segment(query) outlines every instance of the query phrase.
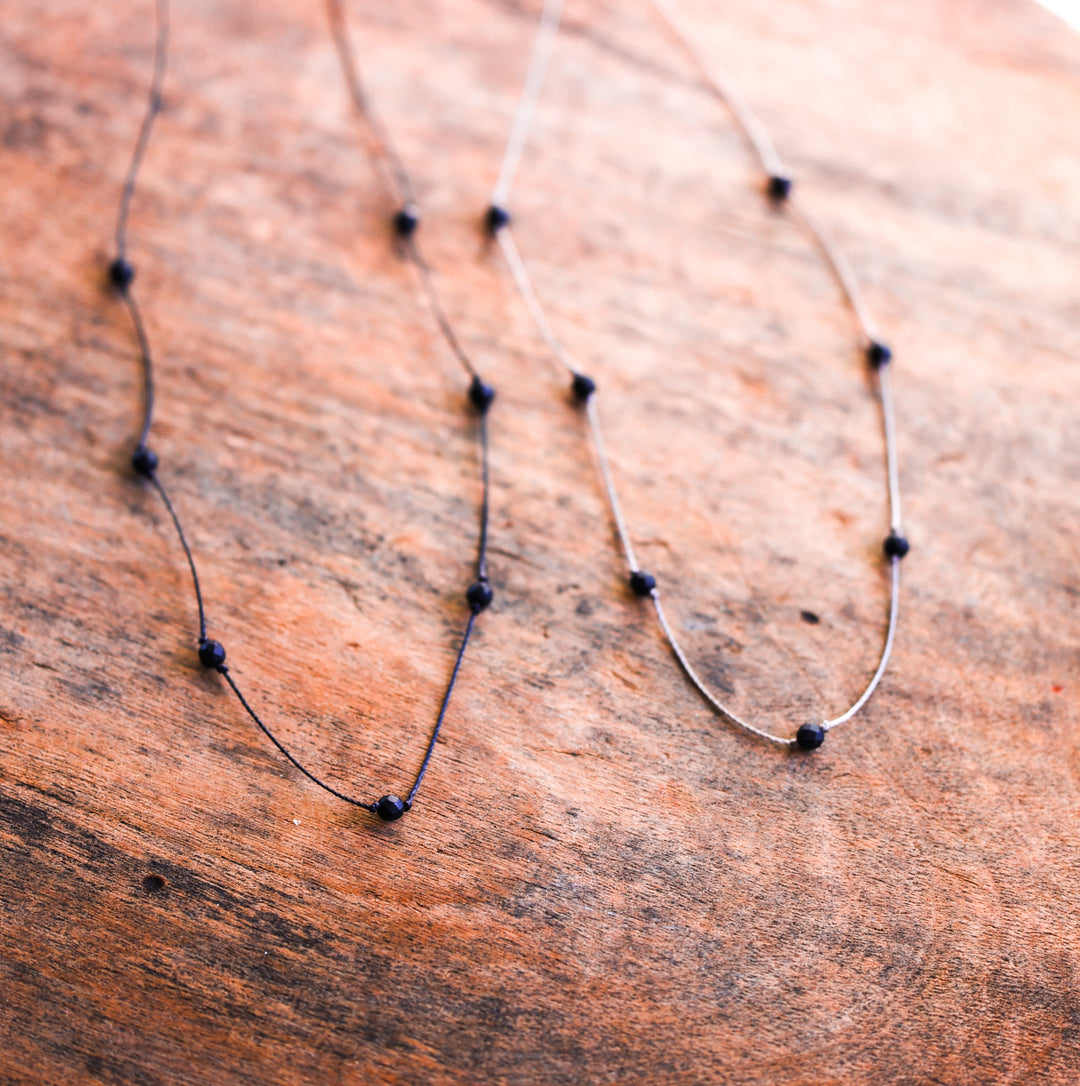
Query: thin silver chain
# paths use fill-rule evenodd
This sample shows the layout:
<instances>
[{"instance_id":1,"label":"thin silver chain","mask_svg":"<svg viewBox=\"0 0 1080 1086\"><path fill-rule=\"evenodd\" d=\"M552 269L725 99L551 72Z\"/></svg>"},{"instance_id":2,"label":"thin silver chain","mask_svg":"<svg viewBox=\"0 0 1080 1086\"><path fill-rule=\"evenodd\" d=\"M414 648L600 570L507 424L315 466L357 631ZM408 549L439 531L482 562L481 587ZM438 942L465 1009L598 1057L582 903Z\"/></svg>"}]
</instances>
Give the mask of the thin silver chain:
<instances>
[{"instance_id":1,"label":"thin silver chain","mask_svg":"<svg viewBox=\"0 0 1080 1086\"><path fill-rule=\"evenodd\" d=\"M512 125L497 181L492 196L492 203L500 207L508 197L529 133L556 39L565 0L545 0L522 92Z\"/></svg>"},{"instance_id":2,"label":"thin silver chain","mask_svg":"<svg viewBox=\"0 0 1080 1086\"><path fill-rule=\"evenodd\" d=\"M695 62L711 87L742 128L768 176L780 175L783 170L782 162L765 128L750 108L734 84L722 73L711 64L696 42L693 28L674 0L653 0L654 6Z\"/></svg>"},{"instance_id":3,"label":"thin silver chain","mask_svg":"<svg viewBox=\"0 0 1080 1086\"><path fill-rule=\"evenodd\" d=\"M693 30L675 0L652 0L655 9L699 68L706 81L739 123L768 177L783 177L784 166L766 130L731 81L707 59L696 43ZM528 70L491 203L503 208L523 153L559 27L564 0L545 0ZM828 232L797 201L787 201L817 245L840 286L868 348L879 341L879 331L850 265ZM554 361L571 376L580 373L570 353L552 329L507 221L495 234L520 295ZM735 715L698 675L673 630L661 604L659 590L654 586L649 593L660 625L672 651L690 682L722 719L762 739L790 748L796 740L772 734ZM595 395L586 397L586 417L606 496L630 573L640 572L617 492L605 442ZM878 389L885 443L891 531L899 536L902 530L898 463L895 430L895 416L888 364L878 367ZM843 714L819 722L825 732L848 721L862 709L883 679L894 645L899 615L900 557L891 556L889 622L878 665L862 694Z\"/></svg>"}]
</instances>

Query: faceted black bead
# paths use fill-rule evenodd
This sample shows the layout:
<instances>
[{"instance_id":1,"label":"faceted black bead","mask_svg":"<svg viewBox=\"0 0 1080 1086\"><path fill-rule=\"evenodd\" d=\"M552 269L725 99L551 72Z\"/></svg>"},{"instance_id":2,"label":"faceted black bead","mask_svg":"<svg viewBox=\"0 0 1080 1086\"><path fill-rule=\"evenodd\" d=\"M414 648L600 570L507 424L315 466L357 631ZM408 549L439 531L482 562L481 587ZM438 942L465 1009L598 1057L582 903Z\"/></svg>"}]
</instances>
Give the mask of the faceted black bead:
<instances>
[{"instance_id":1,"label":"faceted black bead","mask_svg":"<svg viewBox=\"0 0 1080 1086\"><path fill-rule=\"evenodd\" d=\"M632 590L637 596L642 597L649 596L656 586L656 580L654 576L646 572L640 570L632 571L629 579L629 583Z\"/></svg>"},{"instance_id":2,"label":"faceted black bead","mask_svg":"<svg viewBox=\"0 0 1080 1086\"><path fill-rule=\"evenodd\" d=\"M483 579L475 582L469 587L466 593L466 597L473 614L478 614L487 609L493 601L494 593L489 583Z\"/></svg>"},{"instance_id":3,"label":"faceted black bead","mask_svg":"<svg viewBox=\"0 0 1080 1086\"><path fill-rule=\"evenodd\" d=\"M501 229L510 223L511 217L508 211L504 208L498 205L493 204L486 210L484 221L486 230L493 236Z\"/></svg>"},{"instance_id":4,"label":"faceted black bead","mask_svg":"<svg viewBox=\"0 0 1080 1086\"><path fill-rule=\"evenodd\" d=\"M206 668L218 668L225 662L226 653L222 643L208 639L201 642L198 649L199 662Z\"/></svg>"},{"instance_id":5,"label":"faceted black bead","mask_svg":"<svg viewBox=\"0 0 1080 1086\"><path fill-rule=\"evenodd\" d=\"M821 746L824 741L826 732L821 725L808 723L800 726L796 734L796 745L802 750L807 751L814 750Z\"/></svg>"},{"instance_id":6,"label":"faceted black bead","mask_svg":"<svg viewBox=\"0 0 1080 1086\"><path fill-rule=\"evenodd\" d=\"M140 443L134 450L131 461L133 469L138 475L148 478L153 477L159 464L158 456L153 450Z\"/></svg>"},{"instance_id":7,"label":"faceted black bead","mask_svg":"<svg viewBox=\"0 0 1080 1086\"><path fill-rule=\"evenodd\" d=\"M468 396L470 401L480 414L486 414L495 397L495 391L492 386L485 383L479 376L475 374L469 387Z\"/></svg>"},{"instance_id":8,"label":"faceted black bead","mask_svg":"<svg viewBox=\"0 0 1080 1086\"><path fill-rule=\"evenodd\" d=\"M583 374L574 374L571 386L572 392L575 398L580 402L585 402L596 390L596 384L593 379Z\"/></svg>"},{"instance_id":9,"label":"faceted black bead","mask_svg":"<svg viewBox=\"0 0 1080 1086\"><path fill-rule=\"evenodd\" d=\"M419 211L415 204L409 203L395 213L392 220L394 230L397 235L404 239L410 238L415 232L420 223Z\"/></svg>"},{"instance_id":10,"label":"faceted black bead","mask_svg":"<svg viewBox=\"0 0 1080 1086\"><path fill-rule=\"evenodd\" d=\"M892 355L891 349L884 343L874 340L869 345L866 350L866 356L869 363L874 369L879 369L886 365L891 361Z\"/></svg>"},{"instance_id":11,"label":"faceted black bead","mask_svg":"<svg viewBox=\"0 0 1080 1086\"><path fill-rule=\"evenodd\" d=\"M883 547L885 554L890 558L904 558L908 553L910 549L909 541L903 536L895 532L890 532L889 536L885 539Z\"/></svg>"},{"instance_id":12,"label":"faceted black bead","mask_svg":"<svg viewBox=\"0 0 1080 1086\"><path fill-rule=\"evenodd\" d=\"M110 263L108 270L108 276L111 283L121 293L125 292L132 282L135 275L135 268L124 257L118 257Z\"/></svg>"},{"instance_id":13,"label":"faceted black bead","mask_svg":"<svg viewBox=\"0 0 1080 1086\"><path fill-rule=\"evenodd\" d=\"M789 178L779 175L771 175L768 180L767 191L770 198L778 202L786 200L790 195L793 183Z\"/></svg>"},{"instance_id":14,"label":"faceted black bead","mask_svg":"<svg viewBox=\"0 0 1080 1086\"><path fill-rule=\"evenodd\" d=\"M376 803L375 812L380 819L387 822L397 821L410 809L410 804L406 801L393 794L382 796Z\"/></svg>"}]
</instances>

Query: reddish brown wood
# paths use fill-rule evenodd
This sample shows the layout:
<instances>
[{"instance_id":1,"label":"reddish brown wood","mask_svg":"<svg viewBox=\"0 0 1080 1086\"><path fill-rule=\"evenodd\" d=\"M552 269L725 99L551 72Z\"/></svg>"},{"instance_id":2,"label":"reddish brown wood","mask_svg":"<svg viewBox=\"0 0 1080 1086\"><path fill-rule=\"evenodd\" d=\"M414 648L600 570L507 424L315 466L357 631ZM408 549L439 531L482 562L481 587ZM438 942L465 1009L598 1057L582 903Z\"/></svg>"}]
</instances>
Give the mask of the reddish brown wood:
<instances>
[{"instance_id":1,"label":"reddish brown wood","mask_svg":"<svg viewBox=\"0 0 1080 1086\"><path fill-rule=\"evenodd\" d=\"M371 96L418 181L428 248L456 327L500 395L492 418L494 607L484 618L417 810L391 827L339 806L286 767L192 654L193 606L179 550L159 503L125 471L140 397L135 344L124 312L102 289L116 199L140 117L152 52L151 4L59 1L0 6L3 455L0 672L0 1081L7 1083L644 1083L683 1084L1074 1083L1078 1076L1078 858L1080 402L1080 40L1028 2L784 0L688 9L787 154L806 198L845 246L894 345L910 554L896 664L866 712L810 759L763 748L713 719L678 674L647 611L625 591L585 437L502 267L477 231L522 77L538 4L353 1L350 11ZM305 758L334 782L377 795L410 779L453 657L475 528L476 462L463 384L383 226L391 208L348 102L321 5L198 2L177 7L168 93L132 212L132 258L161 369L157 448L202 566L211 619L246 690ZM517 236L566 341L598 381L627 516L695 660L739 710L782 729L848 704L872 669L886 606L878 546L886 526L877 412L837 290L806 239L757 196L753 159L646 5L574 0L516 192Z\"/></svg>"}]
</instances>

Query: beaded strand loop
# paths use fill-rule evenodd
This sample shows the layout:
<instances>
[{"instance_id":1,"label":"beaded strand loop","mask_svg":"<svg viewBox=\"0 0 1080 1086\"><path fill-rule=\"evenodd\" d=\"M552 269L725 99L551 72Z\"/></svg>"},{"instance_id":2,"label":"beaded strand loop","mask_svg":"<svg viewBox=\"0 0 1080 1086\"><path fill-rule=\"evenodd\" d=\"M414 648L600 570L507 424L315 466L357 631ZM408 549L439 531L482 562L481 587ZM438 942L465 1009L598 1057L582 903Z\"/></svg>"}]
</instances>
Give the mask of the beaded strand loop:
<instances>
[{"instance_id":1,"label":"beaded strand loop","mask_svg":"<svg viewBox=\"0 0 1080 1086\"><path fill-rule=\"evenodd\" d=\"M709 64L675 0L653 0L655 8L700 69L711 88L735 117L759 160L765 177L764 192L775 205L791 206L820 249L841 288L862 334L864 355L877 380L884 435L890 512L890 532L883 547L890 566L890 599L888 624L878 664L864 691L846 711L833 718L800 726L794 737L777 736L741 718L725 706L696 672L665 614L655 576L640 569L618 495L601 424L594 380L581 374L569 352L552 329L511 231L512 217L506 206L513 177L523 152L529 119L534 113L561 20L562 0L547 0L542 8L531 60L500 172L485 219L486 230L496 239L520 296L555 364L570 376L573 396L583 406L606 497L628 571L629 586L636 596L650 599L669 647L691 684L722 719L762 739L787 748L808 751L820 746L829 730L846 722L862 709L882 680L894 647L899 612L900 562L910 549L902 530L894 410L889 368L893 353L881 338L849 263L823 227L793 200L794 186L765 128L730 81Z\"/></svg>"},{"instance_id":2,"label":"beaded strand loop","mask_svg":"<svg viewBox=\"0 0 1080 1086\"><path fill-rule=\"evenodd\" d=\"M149 444L155 401L154 365L150 342L133 290L135 269L127 257L127 229L131 202L156 117L161 110L169 42L169 0L156 0L157 34L149 99L119 202L115 232L116 255L107 268L109 281L128 309L138 341L144 385L142 422L131 460L134 473L151 485L161 498L179 540L191 575L198 613L197 656L202 666L221 675L249 717L288 761L318 787L343 802L370 811L384 821L395 821L411 809L430 763L477 618L495 598L488 577L487 562L490 480L487 414L495 398L495 390L480 379L440 308L425 264L413 237L419 222L408 175L374 116L367 109L344 27L343 16L335 0L329 0L331 20L351 93L370 127L387 183L403 199L391 222L397 236L403 240L424 281L427 297L448 344L471 380L466 395L478 421L481 493L475 579L465 593L468 616L438 713L416 775L404 799L392 793L370 802L342 792L311 771L281 742L244 695L226 662L226 650L221 642L208 637L206 609L194 556L173 501L159 475L159 457Z\"/></svg>"}]
</instances>

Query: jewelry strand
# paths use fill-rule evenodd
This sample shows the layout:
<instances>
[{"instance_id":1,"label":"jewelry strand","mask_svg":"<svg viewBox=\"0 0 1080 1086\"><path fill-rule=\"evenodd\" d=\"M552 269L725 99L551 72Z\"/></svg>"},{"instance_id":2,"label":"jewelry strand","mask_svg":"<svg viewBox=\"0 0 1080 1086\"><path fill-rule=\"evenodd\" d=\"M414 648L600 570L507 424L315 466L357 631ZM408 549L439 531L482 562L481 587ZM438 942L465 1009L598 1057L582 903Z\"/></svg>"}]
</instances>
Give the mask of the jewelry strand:
<instances>
[{"instance_id":1,"label":"jewelry strand","mask_svg":"<svg viewBox=\"0 0 1080 1086\"><path fill-rule=\"evenodd\" d=\"M490 489L487 414L496 393L480 378L439 310L440 326L457 358L471 379L466 396L477 416L482 490L475 576L465 595L469 613L452 669L420 766L404 798L389 793L374 801L363 800L340 791L310 770L281 742L243 694L227 664L223 643L207 636L206 610L193 553L174 505L159 475L159 458L149 444L155 399L154 365L150 342L133 289L135 269L127 257L127 235L130 204L155 120L162 107L162 94L169 53L169 0L156 0L157 30L152 80L148 103L119 202L116 226L116 255L108 269L109 280L130 313L139 345L144 384L143 419L131 461L135 474L148 482L161 498L179 539L191 576L198 613L197 655L202 666L221 674L250 718L289 762L317 786L343 802L370 811L385 821L396 821L412 807L430 763L477 618L494 600L487 569L487 551ZM404 209L395 214L392 225L405 243L425 282L431 278L412 236L417 221L407 198ZM375 124L371 126L381 150L380 165L389 166L389 178L406 197L412 196L407 175ZM349 78L349 85L362 111L364 106L357 79ZM341 52L348 76L351 50ZM332 18L338 5L330 0Z\"/></svg>"},{"instance_id":2,"label":"jewelry strand","mask_svg":"<svg viewBox=\"0 0 1080 1086\"><path fill-rule=\"evenodd\" d=\"M868 702L885 673L894 646L899 612L900 562L910 548L902 529L893 399L889 371L892 352L882 340L851 267L825 230L793 198L793 186L765 129L734 86L709 63L695 42L695 36L674 0L653 0L656 10L699 67L710 87L733 114L759 159L766 178L766 192L775 205L790 206L812 236L837 279L861 331L865 358L876 375L884 435L891 529L882 546L890 567L890 601L888 625L877 667L862 693L846 711L832 718L801 725L793 737L778 736L738 716L723 703L696 672L665 614L655 576L639 567L616 488L599 415L595 380L581 372L548 320L511 229L512 218L506 207L514 175L525 146L528 123L536 108L561 19L563 0L545 0L528 70L500 172L485 219L487 230L498 242L519 294L551 356L570 375L572 395L584 411L605 494L628 570L628 583L635 596L651 600L664 636L688 680L722 719L760 738L785 747L812 750L821 746L827 732L851 719Z\"/></svg>"}]
</instances>

